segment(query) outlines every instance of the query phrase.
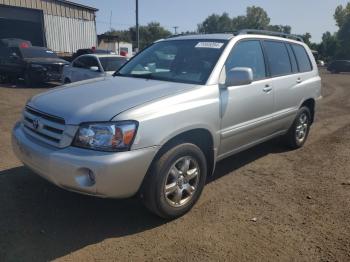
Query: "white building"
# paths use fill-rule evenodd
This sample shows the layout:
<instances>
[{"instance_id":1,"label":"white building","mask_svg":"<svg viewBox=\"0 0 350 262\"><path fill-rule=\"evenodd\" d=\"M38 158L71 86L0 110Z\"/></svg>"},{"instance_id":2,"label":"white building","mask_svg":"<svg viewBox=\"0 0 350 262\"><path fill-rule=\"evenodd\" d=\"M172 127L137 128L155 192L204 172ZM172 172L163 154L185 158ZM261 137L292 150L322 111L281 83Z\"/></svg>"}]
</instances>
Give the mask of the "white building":
<instances>
[{"instance_id":1,"label":"white building","mask_svg":"<svg viewBox=\"0 0 350 262\"><path fill-rule=\"evenodd\" d=\"M110 36L102 34L98 36L98 49L106 50L114 52L117 54L127 53L126 54L127 57L131 57L133 53L132 52L132 44L127 42L119 41L118 37L114 36Z\"/></svg>"},{"instance_id":2,"label":"white building","mask_svg":"<svg viewBox=\"0 0 350 262\"><path fill-rule=\"evenodd\" d=\"M59 53L72 53L81 48L90 48L97 45L96 23L95 18L96 8L91 7L64 0L0 0L0 38L19 38L31 41L33 45L47 47Z\"/></svg>"}]
</instances>

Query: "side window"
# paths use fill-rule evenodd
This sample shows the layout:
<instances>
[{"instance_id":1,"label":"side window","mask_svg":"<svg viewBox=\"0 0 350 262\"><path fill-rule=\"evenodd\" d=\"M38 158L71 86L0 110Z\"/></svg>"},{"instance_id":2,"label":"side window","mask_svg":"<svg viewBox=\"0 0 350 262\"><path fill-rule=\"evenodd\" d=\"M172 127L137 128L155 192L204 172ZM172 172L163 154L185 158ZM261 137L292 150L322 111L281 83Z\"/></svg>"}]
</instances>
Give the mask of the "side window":
<instances>
[{"instance_id":1,"label":"side window","mask_svg":"<svg viewBox=\"0 0 350 262\"><path fill-rule=\"evenodd\" d=\"M18 56L16 57L21 58L21 53L19 49L20 48L14 47L10 47L9 50L9 54L10 58L12 56Z\"/></svg>"},{"instance_id":2,"label":"side window","mask_svg":"<svg viewBox=\"0 0 350 262\"><path fill-rule=\"evenodd\" d=\"M300 45L294 44L292 44L292 47L296 57L300 72L305 72L312 71L312 66L308 55L304 47Z\"/></svg>"},{"instance_id":3,"label":"side window","mask_svg":"<svg viewBox=\"0 0 350 262\"><path fill-rule=\"evenodd\" d=\"M293 51L290 44L286 44L287 48L291 63L292 67L292 69L293 73L297 73L298 71L298 67L296 59Z\"/></svg>"},{"instance_id":4,"label":"side window","mask_svg":"<svg viewBox=\"0 0 350 262\"><path fill-rule=\"evenodd\" d=\"M270 71L272 77L286 75L291 74L292 72L291 64L286 46L283 42L271 41L264 41L264 46L266 53Z\"/></svg>"},{"instance_id":5,"label":"side window","mask_svg":"<svg viewBox=\"0 0 350 262\"><path fill-rule=\"evenodd\" d=\"M88 70L91 67L99 67L99 65L97 59L94 57L89 56L85 57L86 59L86 63Z\"/></svg>"},{"instance_id":6,"label":"side window","mask_svg":"<svg viewBox=\"0 0 350 262\"><path fill-rule=\"evenodd\" d=\"M253 71L253 76L254 80L258 80L266 78L266 72L264 58L261 46L260 41L256 40L249 40L240 42L234 46L226 62L225 66L227 71L228 71L235 67L250 67Z\"/></svg>"},{"instance_id":7,"label":"side window","mask_svg":"<svg viewBox=\"0 0 350 262\"><path fill-rule=\"evenodd\" d=\"M81 58L77 58L73 63L73 67L80 68L87 68L87 65L85 57L79 57Z\"/></svg>"}]
</instances>

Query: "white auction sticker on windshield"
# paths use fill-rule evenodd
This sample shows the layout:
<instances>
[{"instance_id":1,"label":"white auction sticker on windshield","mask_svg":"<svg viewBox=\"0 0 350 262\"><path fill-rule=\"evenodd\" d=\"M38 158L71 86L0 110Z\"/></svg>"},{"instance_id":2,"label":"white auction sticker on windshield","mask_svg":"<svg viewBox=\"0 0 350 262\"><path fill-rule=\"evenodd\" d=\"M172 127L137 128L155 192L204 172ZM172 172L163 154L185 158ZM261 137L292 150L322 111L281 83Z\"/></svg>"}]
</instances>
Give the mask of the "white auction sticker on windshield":
<instances>
[{"instance_id":1,"label":"white auction sticker on windshield","mask_svg":"<svg viewBox=\"0 0 350 262\"><path fill-rule=\"evenodd\" d=\"M200 42L194 47L199 48L207 48L220 49L224 44L225 43L215 42Z\"/></svg>"}]
</instances>

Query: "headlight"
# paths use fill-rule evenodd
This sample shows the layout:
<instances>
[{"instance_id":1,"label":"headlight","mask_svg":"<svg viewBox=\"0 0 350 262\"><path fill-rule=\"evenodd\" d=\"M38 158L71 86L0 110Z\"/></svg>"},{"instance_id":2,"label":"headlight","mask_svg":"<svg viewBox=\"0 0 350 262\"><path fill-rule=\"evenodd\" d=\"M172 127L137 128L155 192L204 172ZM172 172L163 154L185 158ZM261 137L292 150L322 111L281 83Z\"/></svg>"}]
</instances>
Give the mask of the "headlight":
<instances>
[{"instance_id":1,"label":"headlight","mask_svg":"<svg viewBox=\"0 0 350 262\"><path fill-rule=\"evenodd\" d=\"M106 151L125 151L129 150L135 138L138 124L136 121L122 121L120 122L93 123L82 124L79 128L73 142L73 146L81 147L86 148L97 150Z\"/></svg>"}]
</instances>

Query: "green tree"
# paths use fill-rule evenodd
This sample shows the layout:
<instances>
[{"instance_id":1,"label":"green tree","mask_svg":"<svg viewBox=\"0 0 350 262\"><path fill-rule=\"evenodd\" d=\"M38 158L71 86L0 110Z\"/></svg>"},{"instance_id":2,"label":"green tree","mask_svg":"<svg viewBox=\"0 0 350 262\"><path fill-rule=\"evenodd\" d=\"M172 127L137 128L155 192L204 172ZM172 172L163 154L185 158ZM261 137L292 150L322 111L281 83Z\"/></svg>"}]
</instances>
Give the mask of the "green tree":
<instances>
[{"instance_id":1,"label":"green tree","mask_svg":"<svg viewBox=\"0 0 350 262\"><path fill-rule=\"evenodd\" d=\"M166 38L170 36L171 32L160 25L160 23L156 22L152 22L144 26L140 26L139 30L140 34L140 49L142 49L148 45L159 39ZM127 30L118 30L120 31L114 30L114 29L105 33L107 35L109 35L118 36L120 41L131 42L132 42L134 47L136 46L136 31L135 27L131 27Z\"/></svg>"},{"instance_id":2,"label":"green tree","mask_svg":"<svg viewBox=\"0 0 350 262\"><path fill-rule=\"evenodd\" d=\"M321 58L327 61L328 61L332 60L335 56L339 47L338 46L338 42L336 34L332 34L328 31L322 35L322 41L317 50L318 51Z\"/></svg>"},{"instance_id":3,"label":"green tree","mask_svg":"<svg viewBox=\"0 0 350 262\"><path fill-rule=\"evenodd\" d=\"M213 14L206 18L202 23L198 25L198 32L203 33L217 33L228 32L232 31L232 21L227 13L223 13L222 15Z\"/></svg>"},{"instance_id":4,"label":"green tree","mask_svg":"<svg viewBox=\"0 0 350 262\"><path fill-rule=\"evenodd\" d=\"M307 34L306 32L303 36L302 34L301 36L306 44L309 46L311 46L311 40L312 36L311 34L307 32Z\"/></svg>"},{"instance_id":5,"label":"green tree","mask_svg":"<svg viewBox=\"0 0 350 262\"><path fill-rule=\"evenodd\" d=\"M247 7L246 14L235 17L231 19L227 13L223 13L222 15L214 14L207 17L203 22L198 25L198 32L203 33L211 33L230 32L237 31L243 29L248 29L271 30L280 32L291 33L291 27L282 25L270 25L270 19L267 13L263 8L255 6Z\"/></svg>"},{"instance_id":6,"label":"green tree","mask_svg":"<svg viewBox=\"0 0 350 262\"><path fill-rule=\"evenodd\" d=\"M341 5L337 6L336 10L335 11L334 18L336 21L338 27L342 27L346 21L348 16L350 15L350 2L344 7Z\"/></svg>"},{"instance_id":7,"label":"green tree","mask_svg":"<svg viewBox=\"0 0 350 262\"><path fill-rule=\"evenodd\" d=\"M350 12L344 19L342 22L342 25L339 30L337 34L337 36L339 44L339 50L337 53L337 58L342 59L350 59Z\"/></svg>"},{"instance_id":8,"label":"green tree","mask_svg":"<svg viewBox=\"0 0 350 262\"><path fill-rule=\"evenodd\" d=\"M280 32L288 34L291 34L291 26L285 25L287 26L281 25L269 25L267 29L270 31Z\"/></svg>"},{"instance_id":9,"label":"green tree","mask_svg":"<svg viewBox=\"0 0 350 262\"><path fill-rule=\"evenodd\" d=\"M264 9L260 7L253 6L247 8L247 12L245 20L246 20L246 27L252 29L257 29L262 30L267 29L270 23L270 19L267 13Z\"/></svg>"}]
</instances>

